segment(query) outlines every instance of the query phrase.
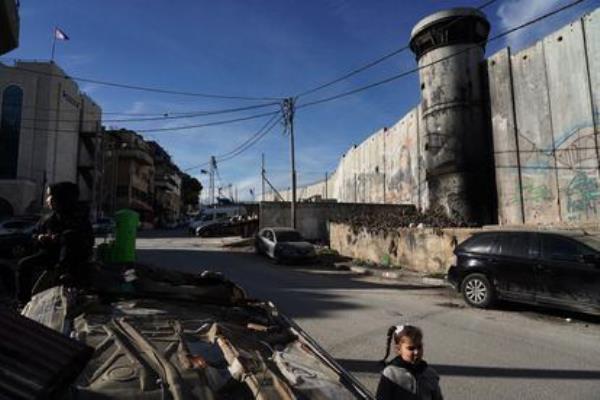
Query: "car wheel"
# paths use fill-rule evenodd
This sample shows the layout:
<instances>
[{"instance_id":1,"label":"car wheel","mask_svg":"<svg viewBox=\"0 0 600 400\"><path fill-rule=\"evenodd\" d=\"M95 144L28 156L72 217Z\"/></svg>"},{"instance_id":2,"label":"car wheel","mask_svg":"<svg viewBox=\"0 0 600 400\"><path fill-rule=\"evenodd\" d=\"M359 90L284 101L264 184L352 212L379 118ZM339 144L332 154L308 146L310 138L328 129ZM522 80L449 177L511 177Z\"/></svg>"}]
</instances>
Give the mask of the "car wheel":
<instances>
[{"instance_id":1,"label":"car wheel","mask_svg":"<svg viewBox=\"0 0 600 400\"><path fill-rule=\"evenodd\" d=\"M493 304L495 295L494 289L489 280L484 274L478 273L467 275L461 284L461 291L466 302L471 306L479 308L488 308Z\"/></svg>"}]
</instances>

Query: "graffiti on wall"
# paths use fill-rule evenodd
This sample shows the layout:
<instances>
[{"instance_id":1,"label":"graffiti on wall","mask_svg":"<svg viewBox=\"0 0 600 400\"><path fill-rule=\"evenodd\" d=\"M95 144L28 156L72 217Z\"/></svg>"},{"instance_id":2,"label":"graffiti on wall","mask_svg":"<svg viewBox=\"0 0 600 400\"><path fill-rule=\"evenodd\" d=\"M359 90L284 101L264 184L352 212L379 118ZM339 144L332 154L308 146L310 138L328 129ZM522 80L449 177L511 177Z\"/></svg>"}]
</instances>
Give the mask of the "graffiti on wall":
<instances>
[{"instance_id":1,"label":"graffiti on wall","mask_svg":"<svg viewBox=\"0 0 600 400\"><path fill-rule=\"evenodd\" d=\"M593 126L581 124L570 130L557 140L556 159L556 164L559 169L559 191L561 195L561 200L565 202L563 206L566 213L563 217L569 221L596 219L600 202L600 196L598 178L598 164L595 133Z\"/></svg>"},{"instance_id":2,"label":"graffiti on wall","mask_svg":"<svg viewBox=\"0 0 600 400\"><path fill-rule=\"evenodd\" d=\"M597 215L597 206L600 199L600 191L599 189L597 175L589 176L587 172L579 170L571 180L566 189L567 207L569 219L577 219L581 216L589 218Z\"/></svg>"},{"instance_id":3,"label":"graffiti on wall","mask_svg":"<svg viewBox=\"0 0 600 400\"><path fill-rule=\"evenodd\" d=\"M542 183L542 184L537 183L535 179L524 179L522 185L523 197L529 202L533 204L542 205L547 204L547 202L553 200L553 195L550 189L547 184ZM521 201L519 192L513 193L512 204L517 204Z\"/></svg>"}]
</instances>

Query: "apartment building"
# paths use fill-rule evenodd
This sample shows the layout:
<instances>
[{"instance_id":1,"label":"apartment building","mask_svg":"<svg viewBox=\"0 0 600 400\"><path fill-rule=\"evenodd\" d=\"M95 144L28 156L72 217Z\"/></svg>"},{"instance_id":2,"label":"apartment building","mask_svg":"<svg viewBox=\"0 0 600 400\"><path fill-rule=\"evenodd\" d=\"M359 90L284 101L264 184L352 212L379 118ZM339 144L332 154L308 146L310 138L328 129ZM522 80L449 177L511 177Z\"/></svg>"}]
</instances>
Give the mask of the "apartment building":
<instances>
[{"instance_id":1,"label":"apartment building","mask_svg":"<svg viewBox=\"0 0 600 400\"><path fill-rule=\"evenodd\" d=\"M154 224L154 178L155 172L151 146L139 135L133 131L121 129L119 130L107 130L102 133L103 149L102 173L103 177L102 194L102 208L105 214L111 215L118 210L125 208L132 209L140 214L140 220L146 224Z\"/></svg>"},{"instance_id":2,"label":"apartment building","mask_svg":"<svg viewBox=\"0 0 600 400\"><path fill-rule=\"evenodd\" d=\"M182 180L179 169L174 165L169 154L156 142L150 141L148 143L152 149L155 168L155 179L154 184L155 188L154 201L155 218L158 226L169 227L178 222L180 215L182 206L181 195L181 188Z\"/></svg>"}]
</instances>

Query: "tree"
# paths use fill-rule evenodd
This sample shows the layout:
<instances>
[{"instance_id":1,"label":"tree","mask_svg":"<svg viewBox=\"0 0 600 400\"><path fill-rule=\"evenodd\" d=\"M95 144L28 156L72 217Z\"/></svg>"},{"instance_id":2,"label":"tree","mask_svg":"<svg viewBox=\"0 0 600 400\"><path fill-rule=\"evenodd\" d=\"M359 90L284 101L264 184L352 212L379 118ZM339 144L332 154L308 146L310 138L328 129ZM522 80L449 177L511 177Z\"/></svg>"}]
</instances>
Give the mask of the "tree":
<instances>
[{"instance_id":1,"label":"tree","mask_svg":"<svg viewBox=\"0 0 600 400\"><path fill-rule=\"evenodd\" d=\"M182 186L181 193L182 203L184 207L191 206L195 208L198 208L199 198L200 194L203 188L202 184L195 178L185 173L182 173Z\"/></svg>"}]
</instances>

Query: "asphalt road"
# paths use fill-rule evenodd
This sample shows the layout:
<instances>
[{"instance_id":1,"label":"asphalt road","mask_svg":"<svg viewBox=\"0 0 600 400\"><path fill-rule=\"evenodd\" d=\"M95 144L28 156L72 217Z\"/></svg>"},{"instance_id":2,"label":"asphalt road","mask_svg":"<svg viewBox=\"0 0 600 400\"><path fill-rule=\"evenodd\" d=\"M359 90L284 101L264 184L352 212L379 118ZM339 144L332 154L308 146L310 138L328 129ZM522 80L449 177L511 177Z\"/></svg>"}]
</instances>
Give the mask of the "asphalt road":
<instances>
[{"instance_id":1,"label":"asphalt road","mask_svg":"<svg viewBox=\"0 0 600 400\"><path fill-rule=\"evenodd\" d=\"M191 272L208 269L221 272L245 288L250 296L271 300L285 313L293 318L345 367L374 393L382 366L379 362L384 353L386 331L389 326L401 323L411 323L419 326L424 330L425 358L441 374L441 385L446 399L600 399L600 319L525 306L505 305L495 310L481 310L465 307L461 299L448 288L429 288L398 282L384 282L343 274L335 274L276 265L264 258L240 249L226 251L207 245L206 239L175 237L168 233L156 233L151 237L138 239L139 261L168 268Z\"/></svg>"}]
</instances>

